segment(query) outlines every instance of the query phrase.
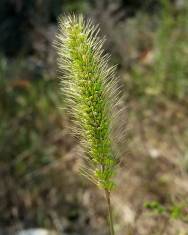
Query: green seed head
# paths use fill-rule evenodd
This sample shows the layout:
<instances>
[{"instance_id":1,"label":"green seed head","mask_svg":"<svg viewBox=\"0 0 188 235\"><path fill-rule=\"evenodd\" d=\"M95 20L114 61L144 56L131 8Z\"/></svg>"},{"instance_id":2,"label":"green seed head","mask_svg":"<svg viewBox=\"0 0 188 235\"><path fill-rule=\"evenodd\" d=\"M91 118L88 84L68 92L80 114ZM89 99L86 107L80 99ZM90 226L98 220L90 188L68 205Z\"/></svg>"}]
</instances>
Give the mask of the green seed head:
<instances>
[{"instance_id":1,"label":"green seed head","mask_svg":"<svg viewBox=\"0 0 188 235\"><path fill-rule=\"evenodd\" d=\"M59 24L59 32L57 36L56 46L58 54L58 65L63 74L61 78L62 90L65 96L67 107L75 124L77 132L80 136L82 141L82 145L89 160L89 165L82 170L83 174L106 190L110 191L114 184L112 180L117 163L117 159L114 148L114 144L112 140L114 117L114 111L119 100L115 77L114 74L115 68L108 65L109 56L105 55L102 48L103 47L104 39L101 40L98 36L99 31L98 27L94 26L91 21L84 21L83 16L69 16L67 17L62 17Z\"/></svg>"}]
</instances>

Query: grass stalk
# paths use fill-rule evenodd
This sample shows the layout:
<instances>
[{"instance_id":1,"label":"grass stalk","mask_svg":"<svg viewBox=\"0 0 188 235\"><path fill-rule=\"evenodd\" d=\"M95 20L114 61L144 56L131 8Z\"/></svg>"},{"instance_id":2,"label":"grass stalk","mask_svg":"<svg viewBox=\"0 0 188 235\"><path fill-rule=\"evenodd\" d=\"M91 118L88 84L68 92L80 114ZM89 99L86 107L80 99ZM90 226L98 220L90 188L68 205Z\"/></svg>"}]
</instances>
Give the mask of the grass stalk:
<instances>
[{"instance_id":1,"label":"grass stalk","mask_svg":"<svg viewBox=\"0 0 188 235\"><path fill-rule=\"evenodd\" d=\"M105 194L107 203L108 213L108 219L110 231L110 235L115 235L114 229L113 216L112 212L111 199L111 195L109 191L107 190L105 190Z\"/></svg>"}]
</instances>

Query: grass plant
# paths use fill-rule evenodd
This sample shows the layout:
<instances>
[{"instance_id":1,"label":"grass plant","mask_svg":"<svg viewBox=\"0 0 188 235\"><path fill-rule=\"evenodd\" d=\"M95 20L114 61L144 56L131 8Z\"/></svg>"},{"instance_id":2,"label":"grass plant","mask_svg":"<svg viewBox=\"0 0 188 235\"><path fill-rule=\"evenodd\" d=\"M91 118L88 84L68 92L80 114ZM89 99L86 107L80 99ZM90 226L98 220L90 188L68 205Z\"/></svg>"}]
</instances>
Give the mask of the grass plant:
<instances>
[{"instance_id":1,"label":"grass plant","mask_svg":"<svg viewBox=\"0 0 188 235\"><path fill-rule=\"evenodd\" d=\"M74 121L76 133L80 136L83 148L87 157L87 165L81 170L84 175L105 191L108 208L110 231L111 235L114 235L114 229L112 217L111 198L111 192L115 185L113 179L118 161L118 156L116 150L116 138L114 134L116 115L121 113L121 109L118 108L120 102L119 93L117 87L117 80L115 76L115 67L109 67L109 56L104 53L103 49L104 39L100 39L99 34L99 28L93 24L90 20L85 21L82 16L68 16L60 18L59 29L56 44L58 55L58 61L60 72L62 72L61 82L62 92L64 96L68 110Z\"/></svg>"}]
</instances>

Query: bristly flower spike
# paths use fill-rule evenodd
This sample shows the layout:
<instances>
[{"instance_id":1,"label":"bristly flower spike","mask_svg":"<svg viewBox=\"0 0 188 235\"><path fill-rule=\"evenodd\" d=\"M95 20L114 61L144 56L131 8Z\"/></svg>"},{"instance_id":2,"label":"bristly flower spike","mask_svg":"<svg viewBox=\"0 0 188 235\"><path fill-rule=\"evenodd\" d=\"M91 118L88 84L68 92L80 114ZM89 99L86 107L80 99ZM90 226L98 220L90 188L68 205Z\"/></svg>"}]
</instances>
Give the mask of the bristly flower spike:
<instances>
[{"instance_id":1,"label":"bristly flower spike","mask_svg":"<svg viewBox=\"0 0 188 235\"><path fill-rule=\"evenodd\" d=\"M88 162L87 166L82 169L82 173L99 186L105 190L107 198L114 185L113 178L118 161L116 151L116 138L114 128L116 122L115 117L119 112L118 108L119 104L119 93L117 87L117 80L115 76L115 67L109 67L109 55L105 54L103 49L104 39L99 39L99 28L93 24L90 20L85 21L82 16L76 16L72 16L62 17L59 24L59 31L57 36L56 45L58 56L58 64L59 68L62 73L61 82L63 92L67 108L75 124L76 133L80 136L83 148L87 156ZM111 228L111 234L113 234L113 228Z\"/></svg>"},{"instance_id":2,"label":"bristly flower spike","mask_svg":"<svg viewBox=\"0 0 188 235\"><path fill-rule=\"evenodd\" d=\"M108 65L109 61L109 55L104 54L103 48L104 40L99 38L99 28L89 20L85 22L82 16L70 16L61 18L59 26L59 32L57 36L56 45L58 56L58 65L63 74L61 79L62 89L67 107L76 125L76 131L80 136L82 141L82 145L89 159L89 166L82 170L84 174L95 182L101 187L109 191L113 188L114 184L112 178L118 161L115 149L113 132L114 119L116 114L115 110L119 100L119 94L117 88L117 81L115 77L115 67L111 67Z\"/></svg>"}]
</instances>

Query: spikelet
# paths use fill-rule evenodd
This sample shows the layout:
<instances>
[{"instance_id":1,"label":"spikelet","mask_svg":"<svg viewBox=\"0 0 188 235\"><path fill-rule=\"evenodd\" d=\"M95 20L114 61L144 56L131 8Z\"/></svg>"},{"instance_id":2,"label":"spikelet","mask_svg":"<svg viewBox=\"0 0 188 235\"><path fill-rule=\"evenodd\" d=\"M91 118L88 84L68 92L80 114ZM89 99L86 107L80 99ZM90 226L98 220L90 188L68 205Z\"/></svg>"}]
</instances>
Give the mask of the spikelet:
<instances>
[{"instance_id":1,"label":"spikelet","mask_svg":"<svg viewBox=\"0 0 188 235\"><path fill-rule=\"evenodd\" d=\"M119 110L117 109L119 102L119 93L116 85L117 83L115 76L115 67L108 66L109 56L105 54L102 48L105 40L99 38L99 28L93 24L90 20L85 21L82 16L67 16L61 18L59 24L59 31L57 36L56 45L58 56L58 64L60 71L63 74L61 78L62 91L65 97L65 101L70 114L74 121L77 133L80 137L82 141L82 147L87 155L88 163L86 167L82 169L82 173L95 183L104 189L110 192L114 185L113 178L118 161L113 138L113 130L115 115L119 115Z\"/></svg>"}]
</instances>

